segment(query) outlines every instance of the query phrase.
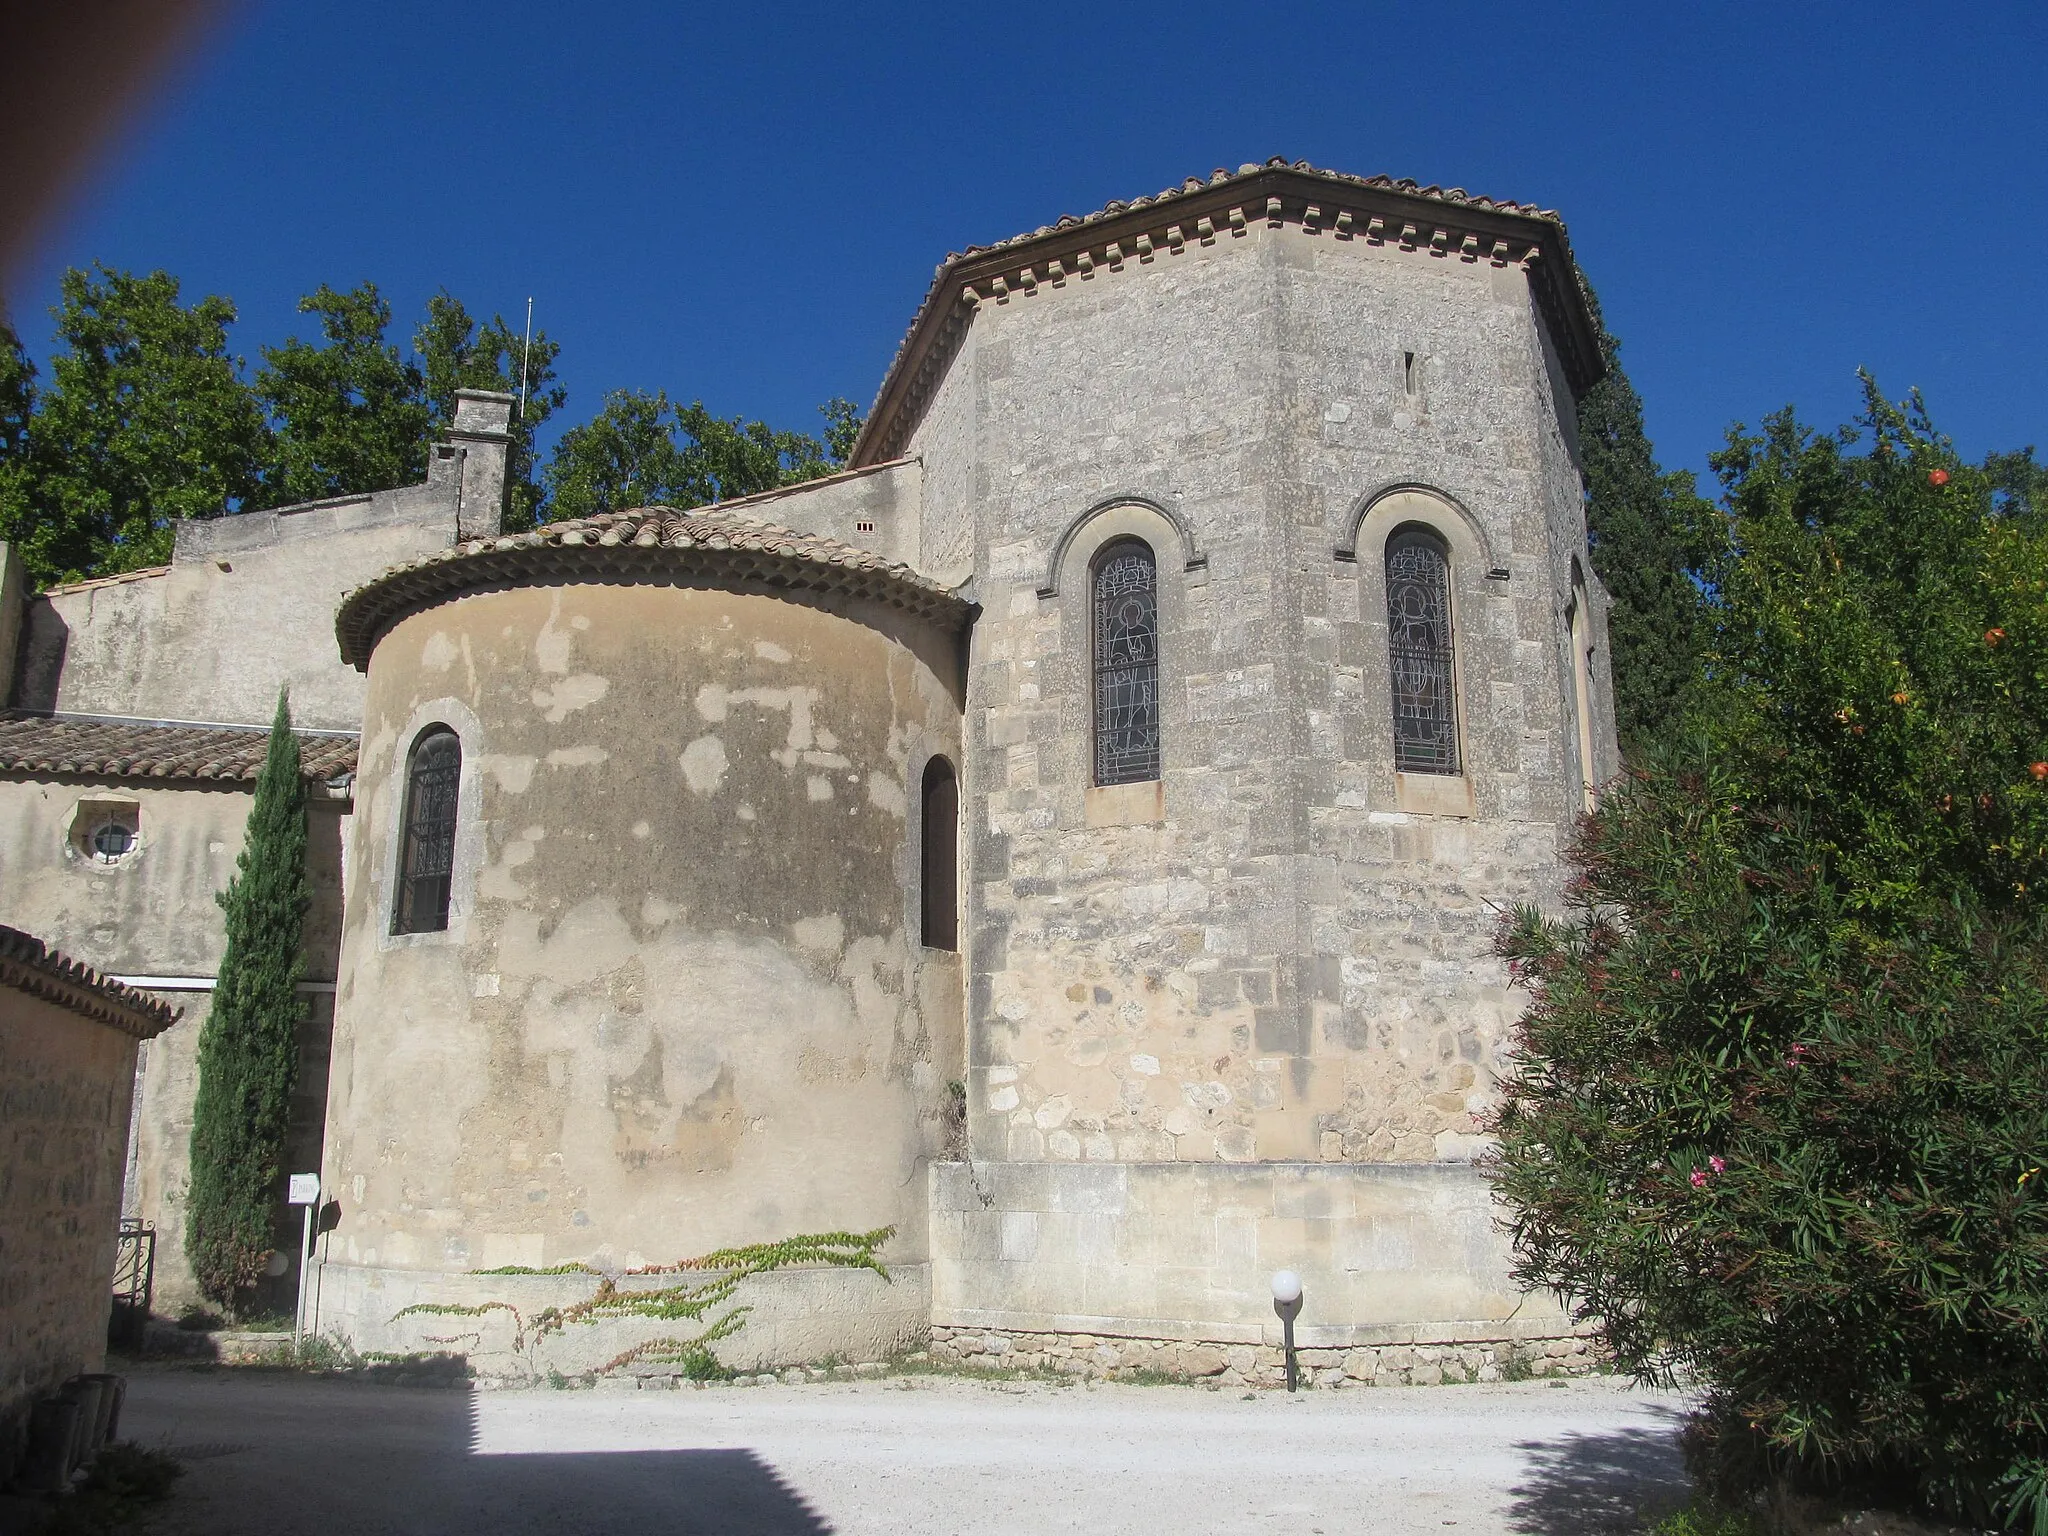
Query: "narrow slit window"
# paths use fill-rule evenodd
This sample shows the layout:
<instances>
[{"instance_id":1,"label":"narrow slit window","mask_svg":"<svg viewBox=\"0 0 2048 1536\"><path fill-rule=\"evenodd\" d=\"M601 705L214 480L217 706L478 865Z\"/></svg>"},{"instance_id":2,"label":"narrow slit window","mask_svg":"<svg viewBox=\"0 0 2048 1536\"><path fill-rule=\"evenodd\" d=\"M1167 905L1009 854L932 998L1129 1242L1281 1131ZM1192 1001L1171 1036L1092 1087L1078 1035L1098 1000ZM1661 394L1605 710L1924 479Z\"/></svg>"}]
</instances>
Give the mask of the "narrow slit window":
<instances>
[{"instance_id":1,"label":"narrow slit window","mask_svg":"<svg viewBox=\"0 0 2048 1536\"><path fill-rule=\"evenodd\" d=\"M460 741L454 732L442 726L423 733L414 745L408 765L397 896L392 929L394 935L442 931L448 927L461 761Z\"/></svg>"},{"instance_id":2,"label":"narrow slit window","mask_svg":"<svg viewBox=\"0 0 2048 1536\"><path fill-rule=\"evenodd\" d=\"M1139 540L1124 540L1111 545L1096 563L1093 586L1093 635L1095 784L1105 786L1153 780L1160 778L1161 746L1159 703L1157 587L1155 557L1150 547Z\"/></svg>"},{"instance_id":3,"label":"narrow slit window","mask_svg":"<svg viewBox=\"0 0 2048 1536\"><path fill-rule=\"evenodd\" d=\"M1412 351L1403 351L1403 376L1404 392L1411 397L1416 391L1415 363L1417 359Z\"/></svg>"},{"instance_id":4,"label":"narrow slit window","mask_svg":"<svg viewBox=\"0 0 2048 1536\"><path fill-rule=\"evenodd\" d=\"M1396 771L1406 773L1456 775L1460 770L1448 558L1444 545L1428 532L1410 530L1397 533L1387 546L1386 574Z\"/></svg>"},{"instance_id":5,"label":"narrow slit window","mask_svg":"<svg viewBox=\"0 0 2048 1536\"><path fill-rule=\"evenodd\" d=\"M1572 603L1568 616L1568 633L1572 654L1576 736L1581 782L1581 808L1589 813L1595 806L1595 759L1592 706L1592 664L1586 597L1583 587L1574 582Z\"/></svg>"},{"instance_id":6,"label":"narrow slit window","mask_svg":"<svg viewBox=\"0 0 2048 1536\"><path fill-rule=\"evenodd\" d=\"M958 788L953 766L943 757L932 758L924 773L922 804L922 943L929 948L951 951L958 950L958 886L957 882Z\"/></svg>"}]
</instances>

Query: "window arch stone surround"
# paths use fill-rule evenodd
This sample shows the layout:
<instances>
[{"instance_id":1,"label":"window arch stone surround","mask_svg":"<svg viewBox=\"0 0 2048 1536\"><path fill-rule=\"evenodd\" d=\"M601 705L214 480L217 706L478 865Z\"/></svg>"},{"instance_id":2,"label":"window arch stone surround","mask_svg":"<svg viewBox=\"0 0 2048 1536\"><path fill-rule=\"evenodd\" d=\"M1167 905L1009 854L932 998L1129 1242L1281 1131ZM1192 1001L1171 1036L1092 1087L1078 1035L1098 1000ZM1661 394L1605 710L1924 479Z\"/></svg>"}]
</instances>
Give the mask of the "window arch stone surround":
<instances>
[{"instance_id":1,"label":"window arch stone surround","mask_svg":"<svg viewBox=\"0 0 2048 1536\"><path fill-rule=\"evenodd\" d=\"M1195 550L1192 531L1184 519L1150 499L1122 497L1094 504L1070 522L1053 548L1040 601L1055 603L1061 619L1058 653L1042 659L1041 686L1059 698L1061 754L1059 778L1071 800L1061 815L1090 826L1158 824L1166 819L1165 783L1185 749L1188 725L1185 680L1191 668L1186 645L1188 592L1205 583L1207 556ZM1160 778L1102 787L1094 784L1094 567L1104 550L1130 539L1150 547L1155 563L1159 661Z\"/></svg>"},{"instance_id":2,"label":"window arch stone surround","mask_svg":"<svg viewBox=\"0 0 2048 1536\"><path fill-rule=\"evenodd\" d=\"M1400 482L1375 490L1358 499L1346 520L1349 537L1334 550L1337 561L1362 563L1361 552L1373 560L1382 556L1388 538L1400 525L1411 523L1433 529L1449 545L1454 566L1462 565L1466 572L1493 580L1505 580L1508 572L1483 524L1458 498L1435 486L1417 482Z\"/></svg>"},{"instance_id":3,"label":"window arch stone surround","mask_svg":"<svg viewBox=\"0 0 2048 1536\"><path fill-rule=\"evenodd\" d=\"M462 944L475 903L478 877L486 858L481 796L485 759L482 725L467 705L451 696L419 703L391 743L373 810L380 823L374 843L378 854L368 880L373 915L371 924L380 949ZM413 749L424 734L437 728L451 731L459 742L461 755L448 917L446 928L413 933L391 933L392 917L397 910L406 800Z\"/></svg>"},{"instance_id":4,"label":"window arch stone surround","mask_svg":"<svg viewBox=\"0 0 2048 1536\"><path fill-rule=\"evenodd\" d=\"M1483 720L1478 711L1495 679L1488 626L1479 617L1485 604L1507 598L1505 575L1483 526L1460 501L1436 487L1407 482L1373 491L1356 503L1350 521L1352 538L1334 551L1337 560L1354 571L1360 586L1358 609L1373 640L1367 650L1366 681L1361 700L1365 738L1374 744L1365 762L1370 768L1374 808L1434 816L1473 817L1479 813L1478 785L1488 755L1479 737ZM1452 660L1459 772L1455 775L1402 773L1396 768L1386 581L1386 555L1391 539L1408 528L1432 533L1448 552Z\"/></svg>"},{"instance_id":5,"label":"window arch stone surround","mask_svg":"<svg viewBox=\"0 0 2048 1536\"><path fill-rule=\"evenodd\" d=\"M1054 543L1037 596L1042 600L1055 598L1087 578L1097 552L1120 536L1137 537L1151 545L1162 573L1173 563L1187 576L1189 586L1206 582L1208 554L1197 549L1194 531L1183 515L1166 504L1145 496L1123 494L1099 500L1070 521Z\"/></svg>"}]
</instances>

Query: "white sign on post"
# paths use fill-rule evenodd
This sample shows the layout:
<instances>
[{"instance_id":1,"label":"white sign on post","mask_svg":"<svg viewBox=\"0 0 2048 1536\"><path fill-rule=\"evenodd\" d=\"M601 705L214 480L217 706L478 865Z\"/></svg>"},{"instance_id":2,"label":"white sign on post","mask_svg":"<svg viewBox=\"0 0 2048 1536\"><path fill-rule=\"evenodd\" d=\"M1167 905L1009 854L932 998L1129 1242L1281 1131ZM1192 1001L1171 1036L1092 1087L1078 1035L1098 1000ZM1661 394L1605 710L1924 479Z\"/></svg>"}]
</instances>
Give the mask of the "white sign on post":
<instances>
[{"instance_id":1,"label":"white sign on post","mask_svg":"<svg viewBox=\"0 0 2048 1536\"><path fill-rule=\"evenodd\" d=\"M313 1231L313 1207L319 1202L320 1178L317 1172L289 1175L288 1204L304 1208L301 1261L299 1267L298 1294L294 1333L294 1359L300 1353L305 1316L306 1278L311 1258Z\"/></svg>"}]
</instances>

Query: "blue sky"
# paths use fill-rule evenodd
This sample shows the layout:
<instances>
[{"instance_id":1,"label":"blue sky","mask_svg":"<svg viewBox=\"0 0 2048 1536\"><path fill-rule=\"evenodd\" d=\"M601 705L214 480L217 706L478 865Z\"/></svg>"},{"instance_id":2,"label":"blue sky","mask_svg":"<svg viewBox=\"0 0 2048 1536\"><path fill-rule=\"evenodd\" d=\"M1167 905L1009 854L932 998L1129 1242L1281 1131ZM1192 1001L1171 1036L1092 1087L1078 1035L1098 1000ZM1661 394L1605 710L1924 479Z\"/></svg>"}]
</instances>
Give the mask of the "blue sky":
<instances>
[{"instance_id":1,"label":"blue sky","mask_svg":"<svg viewBox=\"0 0 2048 1536\"><path fill-rule=\"evenodd\" d=\"M1895 4L1309 4L891 5L502 4L454 10L366 0L333 7L249 0L140 111L9 296L25 340L42 352L59 271L74 262L172 270L187 287L236 299L244 354L295 330L298 295L375 279L408 329L427 295L444 285L476 310L517 316L532 293L539 323L562 342L569 422L590 415L606 389L634 385L807 430L830 395L869 401L937 262L949 251L1274 153L1356 173L1386 172L1560 209L1618 335L1664 462L1699 469L1728 424L1793 401L1808 420L1833 425L1855 410L1859 364L1896 395L1917 384L1966 453L2048 441L2048 315L2040 273L2048 245L2048 117L2039 103L2048 9L2033 0L1951 7Z\"/></svg>"}]
</instances>

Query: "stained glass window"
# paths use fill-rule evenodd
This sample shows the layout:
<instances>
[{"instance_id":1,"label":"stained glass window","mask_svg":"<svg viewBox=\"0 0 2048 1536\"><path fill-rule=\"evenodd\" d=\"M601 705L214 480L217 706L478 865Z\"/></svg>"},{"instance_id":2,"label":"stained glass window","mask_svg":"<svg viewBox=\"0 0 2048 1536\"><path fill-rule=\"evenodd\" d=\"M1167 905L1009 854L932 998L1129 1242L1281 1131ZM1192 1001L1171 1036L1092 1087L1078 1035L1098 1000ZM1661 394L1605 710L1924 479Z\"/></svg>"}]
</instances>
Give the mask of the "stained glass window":
<instances>
[{"instance_id":1,"label":"stained glass window","mask_svg":"<svg viewBox=\"0 0 2048 1536\"><path fill-rule=\"evenodd\" d=\"M1096 562L1093 591L1093 657L1095 713L1095 783L1105 786L1160 778L1161 744L1159 701L1156 561L1150 546L1134 539L1112 544Z\"/></svg>"},{"instance_id":2,"label":"stained glass window","mask_svg":"<svg viewBox=\"0 0 2048 1536\"><path fill-rule=\"evenodd\" d=\"M1428 532L1410 530L1397 533L1387 546L1386 574L1396 771L1453 775L1460 773L1447 553L1441 542Z\"/></svg>"},{"instance_id":3,"label":"stained glass window","mask_svg":"<svg viewBox=\"0 0 2048 1536\"><path fill-rule=\"evenodd\" d=\"M461 760L459 738L443 726L429 730L416 741L409 761L400 860L398 898L391 931L397 934L443 931L448 927Z\"/></svg>"}]
</instances>

